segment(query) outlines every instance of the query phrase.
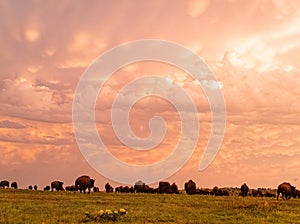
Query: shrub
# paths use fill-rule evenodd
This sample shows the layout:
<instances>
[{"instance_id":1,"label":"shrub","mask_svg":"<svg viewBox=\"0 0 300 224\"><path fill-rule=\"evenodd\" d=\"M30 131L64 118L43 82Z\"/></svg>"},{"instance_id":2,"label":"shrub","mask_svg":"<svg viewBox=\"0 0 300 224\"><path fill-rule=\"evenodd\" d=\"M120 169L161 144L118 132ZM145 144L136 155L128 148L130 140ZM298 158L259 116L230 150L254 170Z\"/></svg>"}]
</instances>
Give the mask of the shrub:
<instances>
[{"instance_id":1,"label":"shrub","mask_svg":"<svg viewBox=\"0 0 300 224\"><path fill-rule=\"evenodd\" d=\"M121 216L126 215L127 213L127 211L123 208L118 209L120 210L114 210L114 211L109 209L103 210L102 209L100 210L96 213L92 213L86 212L84 217L83 222L92 222L90 221L99 222L108 221L112 221L114 222L119 220Z\"/></svg>"}]
</instances>

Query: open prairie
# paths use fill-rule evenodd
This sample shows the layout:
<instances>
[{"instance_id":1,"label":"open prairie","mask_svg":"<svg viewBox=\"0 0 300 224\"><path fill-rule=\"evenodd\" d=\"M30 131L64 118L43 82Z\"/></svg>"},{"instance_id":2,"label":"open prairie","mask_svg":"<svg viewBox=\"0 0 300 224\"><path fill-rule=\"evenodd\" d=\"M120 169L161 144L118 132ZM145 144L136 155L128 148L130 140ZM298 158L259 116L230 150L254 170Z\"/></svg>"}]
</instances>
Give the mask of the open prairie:
<instances>
[{"instance_id":1,"label":"open prairie","mask_svg":"<svg viewBox=\"0 0 300 224\"><path fill-rule=\"evenodd\" d=\"M127 214L120 217L116 222L123 223L220 223L285 223L300 223L300 199L292 199L287 201L279 200L277 202L275 198L247 197L243 198L239 196L217 197L213 196L177 194L179 195L155 194L146 194L138 193L134 194L93 192L90 195L71 192L58 192L6 189L0 189L0 223L81 223L85 222L92 223L96 223L94 221L85 219L86 213L95 214L99 211L109 209L113 211L123 208L127 211ZM111 222L113 221L104 219L103 222Z\"/></svg>"}]
</instances>

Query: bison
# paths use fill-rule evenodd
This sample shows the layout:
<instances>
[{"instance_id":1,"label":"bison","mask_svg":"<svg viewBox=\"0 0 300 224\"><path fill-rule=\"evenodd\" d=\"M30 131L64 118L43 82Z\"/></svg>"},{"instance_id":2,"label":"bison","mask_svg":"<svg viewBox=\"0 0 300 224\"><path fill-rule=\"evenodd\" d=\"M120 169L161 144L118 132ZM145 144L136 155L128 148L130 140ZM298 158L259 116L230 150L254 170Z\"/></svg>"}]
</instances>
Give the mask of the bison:
<instances>
[{"instance_id":1,"label":"bison","mask_svg":"<svg viewBox=\"0 0 300 224\"><path fill-rule=\"evenodd\" d=\"M17 182L12 182L11 184L11 188L17 189L18 187Z\"/></svg>"},{"instance_id":2,"label":"bison","mask_svg":"<svg viewBox=\"0 0 300 224\"><path fill-rule=\"evenodd\" d=\"M112 192L113 192L114 188L113 190L113 187L108 183L105 184L105 189L107 193Z\"/></svg>"},{"instance_id":3,"label":"bison","mask_svg":"<svg viewBox=\"0 0 300 224\"><path fill-rule=\"evenodd\" d=\"M191 195L196 193L196 184L193 180L189 180L189 181L185 183L184 188L187 194Z\"/></svg>"},{"instance_id":4,"label":"bison","mask_svg":"<svg viewBox=\"0 0 300 224\"><path fill-rule=\"evenodd\" d=\"M37 188L37 185L34 185L34 190L37 190L38 186Z\"/></svg>"},{"instance_id":5,"label":"bison","mask_svg":"<svg viewBox=\"0 0 300 224\"><path fill-rule=\"evenodd\" d=\"M141 180L137 181L134 185L134 191L138 193L144 193L145 191L145 186L146 184L142 181Z\"/></svg>"},{"instance_id":6,"label":"bison","mask_svg":"<svg viewBox=\"0 0 300 224\"><path fill-rule=\"evenodd\" d=\"M32 185L29 185L28 188L30 190L34 189L33 188Z\"/></svg>"},{"instance_id":7,"label":"bison","mask_svg":"<svg viewBox=\"0 0 300 224\"><path fill-rule=\"evenodd\" d=\"M5 188L5 187L9 188L9 181L5 180L4 180L0 182L0 187Z\"/></svg>"},{"instance_id":8,"label":"bison","mask_svg":"<svg viewBox=\"0 0 300 224\"><path fill-rule=\"evenodd\" d=\"M253 197L263 197L263 192L261 190L257 189L252 189L251 194Z\"/></svg>"},{"instance_id":9,"label":"bison","mask_svg":"<svg viewBox=\"0 0 300 224\"><path fill-rule=\"evenodd\" d=\"M56 191L63 191L64 190L63 187L63 182L59 181L54 181L52 182L51 183L51 190L53 193L54 188Z\"/></svg>"},{"instance_id":10,"label":"bison","mask_svg":"<svg viewBox=\"0 0 300 224\"><path fill-rule=\"evenodd\" d=\"M44 186L44 191L49 191L50 190L50 186L49 185L45 187Z\"/></svg>"},{"instance_id":11,"label":"bison","mask_svg":"<svg viewBox=\"0 0 300 224\"><path fill-rule=\"evenodd\" d=\"M72 186L66 186L66 191L75 191L75 185L70 185Z\"/></svg>"},{"instance_id":12,"label":"bison","mask_svg":"<svg viewBox=\"0 0 300 224\"><path fill-rule=\"evenodd\" d=\"M129 186L125 186L124 188L123 186L123 192L126 193L130 193L130 187Z\"/></svg>"},{"instance_id":13,"label":"bison","mask_svg":"<svg viewBox=\"0 0 300 224\"><path fill-rule=\"evenodd\" d=\"M196 194L205 195L210 195L210 190L209 189L205 189L201 188L202 189L198 189L196 190Z\"/></svg>"},{"instance_id":14,"label":"bison","mask_svg":"<svg viewBox=\"0 0 300 224\"><path fill-rule=\"evenodd\" d=\"M178 186L174 183L170 186L170 193L173 194L179 194Z\"/></svg>"},{"instance_id":15,"label":"bison","mask_svg":"<svg viewBox=\"0 0 300 224\"><path fill-rule=\"evenodd\" d=\"M99 192L99 190L100 192L99 187L93 187L93 192Z\"/></svg>"},{"instance_id":16,"label":"bison","mask_svg":"<svg viewBox=\"0 0 300 224\"><path fill-rule=\"evenodd\" d=\"M223 196L229 196L230 195L229 191L225 189L224 191L223 189Z\"/></svg>"},{"instance_id":17,"label":"bison","mask_svg":"<svg viewBox=\"0 0 300 224\"><path fill-rule=\"evenodd\" d=\"M292 197L291 196L295 197L295 193L296 191L295 187L290 184L290 183L285 182L283 183L278 186L277 193L277 201L281 193L283 199L288 200Z\"/></svg>"},{"instance_id":18,"label":"bison","mask_svg":"<svg viewBox=\"0 0 300 224\"><path fill-rule=\"evenodd\" d=\"M115 188L115 192L117 192L122 193L123 191L123 186L120 186Z\"/></svg>"},{"instance_id":19,"label":"bison","mask_svg":"<svg viewBox=\"0 0 300 224\"><path fill-rule=\"evenodd\" d=\"M170 188L171 186L169 182L160 181L159 184L158 189L158 193L162 194L163 193L170 193Z\"/></svg>"},{"instance_id":20,"label":"bison","mask_svg":"<svg viewBox=\"0 0 300 224\"><path fill-rule=\"evenodd\" d=\"M132 187L126 186L122 187L124 186L120 186L115 188L115 192L124 193L134 193L134 188Z\"/></svg>"},{"instance_id":21,"label":"bison","mask_svg":"<svg viewBox=\"0 0 300 224\"><path fill-rule=\"evenodd\" d=\"M242 197L244 197L248 195L249 188L246 184L245 182L241 187L241 193Z\"/></svg>"},{"instance_id":22,"label":"bison","mask_svg":"<svg viewBox=\"0 0 300 224\"><path fill-rule=\"evenodd\" d=\"M266 191L263 196L266 197L274 197L275 199L276 196L277 195L269 191Z\"/></svg>"},{"instance_id":23,"label":"bison","mask_svg":"<svg viewBox=\"0 0 300 224\"><path fill-rule=\"evenodd\" d=\"M295 191L294 198L300 198L300 190L296 189Z\"/></svg>"},{"instance_id":24,"label":"bison","mask_svg":"<svg viewBox=\"0 0 300 224\"><path fill-rule=\"evenodd\" d=\"M89 195L90 193L90 189L94 187L95 180L90 178L89 176L85 175L78 177L75 182L75 191L80 191L80 194L83 190L84 194L87 188L88 190Z\"/></svg>"},{"instance_id":25,"label":"bison","mask_svg":"<svg viewBox=\"0 0 300 224\"><path fill-rule=\"evenodd\" d=\"M216 186L212 189L211 194L211 195L218 196L219 190L220 189Z\"/></svg>"}]
</instances>

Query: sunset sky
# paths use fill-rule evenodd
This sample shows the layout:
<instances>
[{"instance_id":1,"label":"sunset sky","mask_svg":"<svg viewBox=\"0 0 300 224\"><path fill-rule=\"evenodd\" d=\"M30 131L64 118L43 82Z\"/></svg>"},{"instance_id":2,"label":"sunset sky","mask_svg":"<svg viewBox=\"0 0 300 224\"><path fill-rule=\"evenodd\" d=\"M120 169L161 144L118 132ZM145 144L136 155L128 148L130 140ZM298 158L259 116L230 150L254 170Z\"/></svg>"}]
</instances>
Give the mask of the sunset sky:
<instances>
[{"instance_id":1,"label":"sunset sky","mask_svg":"<svg viewBox=\"0 0 300 224\"><path fill-rule=\"evenodd\" d=\"M211 126L211 115L208 102L203 92L184 72L172 66L155 62L142 62L129 65L117 71L107 83L99 95L95 111L98 132L110 152L121 160L135 165L148 164L167 157L176 143L180 134L180 122L178 112L170 103L159 98L151 97L139 101L133 109L130 117L133 122L131 127L135 134L142 137L149 135L148 122L155 115L161 115L165 119L168 129L165 138L161 144L151 151L132 153L132 149L127 148L119 142L112 128L110 108L117 93L126 83L140 76L152 74L168 77L186 89L194 101L198 111L199 123L201 127L197 147L190 161L178 172L166 180L178 183L180 189L188 179L193 179L199 187L228 186L241 186L245 181L250 188L263 187L275 187L283 181L288 181L300 188L300 22L300 0L262 0L242 1L192 0L188 1L154 0L75 1L1 0L0 6L0 151L2 156L0 160L0 180L17 181L21 188L37 184L41 189L53 180L63 180L64 186L73 184L77 176L87 174L96 179L96 186L103 190L105 183L109 181L114 186L121 184L112 181L95 171L81 154L75 140L72 122L72 107L75 90L81 76L95 58L115 46L131 41L143 39L160 39L175 42L191 50L201 57L209 66L223 86L222 90L225 100L227 115L226 128L223 143L217 156L211 165L203 171L198 171L199 161L207 144Z\"/></svg>"}]
</instances>

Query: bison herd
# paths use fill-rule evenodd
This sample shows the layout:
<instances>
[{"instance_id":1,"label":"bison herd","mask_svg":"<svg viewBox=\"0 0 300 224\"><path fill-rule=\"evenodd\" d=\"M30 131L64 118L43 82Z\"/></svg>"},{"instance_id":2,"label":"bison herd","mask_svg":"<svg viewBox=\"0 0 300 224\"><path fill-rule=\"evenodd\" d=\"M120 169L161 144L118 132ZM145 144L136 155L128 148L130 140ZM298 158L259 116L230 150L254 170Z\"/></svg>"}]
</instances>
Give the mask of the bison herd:
<instances>
[{"instance_id":1,"label":"bison herd","mask_svg":"<svg viewBox=\"0 0 300 224\"><path fill-rule=\"evenodd\" d=\"M300 192L296 187L291 185L290 183L285 182L281 184L280 184L277 189L277 193L276 191L267 190L263 191L262 189L253 189L250 191L248 186L244 183L241 187L241 191L240 195L244 197L248 196L259 197L276 197L277 199L277 201L280 197L281 196L283 200L289 200L291 197L296 198L300 198Z\"/></svg>"},{"instance_id":2,"label":"bison herd","mask_svg":"<svg viewBox=\"0 0 300 224\"><path fill-rule=\"evenodd\" d=\"M192 195L197 194L202 195L223 196L236 195L236 191L241 191L237 194L243 197L251 196L254 197L273 197L279 199L281 196L283 200L289 200L291 197L296 198L300 198L300 191L293 186L289 183L285 182L278 186L277 191L275 190L258 188L259 189L250 189L245 182L240 188L218 188L216 185L213 189L201 188L197 188L196 183L192 180L190 180L184 184L184 190L188 195ZM120 193L140 193L173 194L179 194L178 186L174 183L170 184L169 182L165 181L161 181L156 188L148 186L147 184L142 181L138 181L132 186L119 186L114 188L108 183L104 184L105 192L109 193L113 192ZM93 189L93 192L100 192L99 188L95 186L95 180L86 175L82 175L76 179L74 185L63 187L63 182L58 180L52 181L50 185L44 187L43 190L46 191L67 191L80 192L86 193L86 190L89 194ZM14 180L9 186L9 181L5 180L0 182L0 188L9 188L18 189L18 184ZM32 187L32 184L27 188L30 190L37 190L37 186Z\"/></svg>"}]
</instances>

